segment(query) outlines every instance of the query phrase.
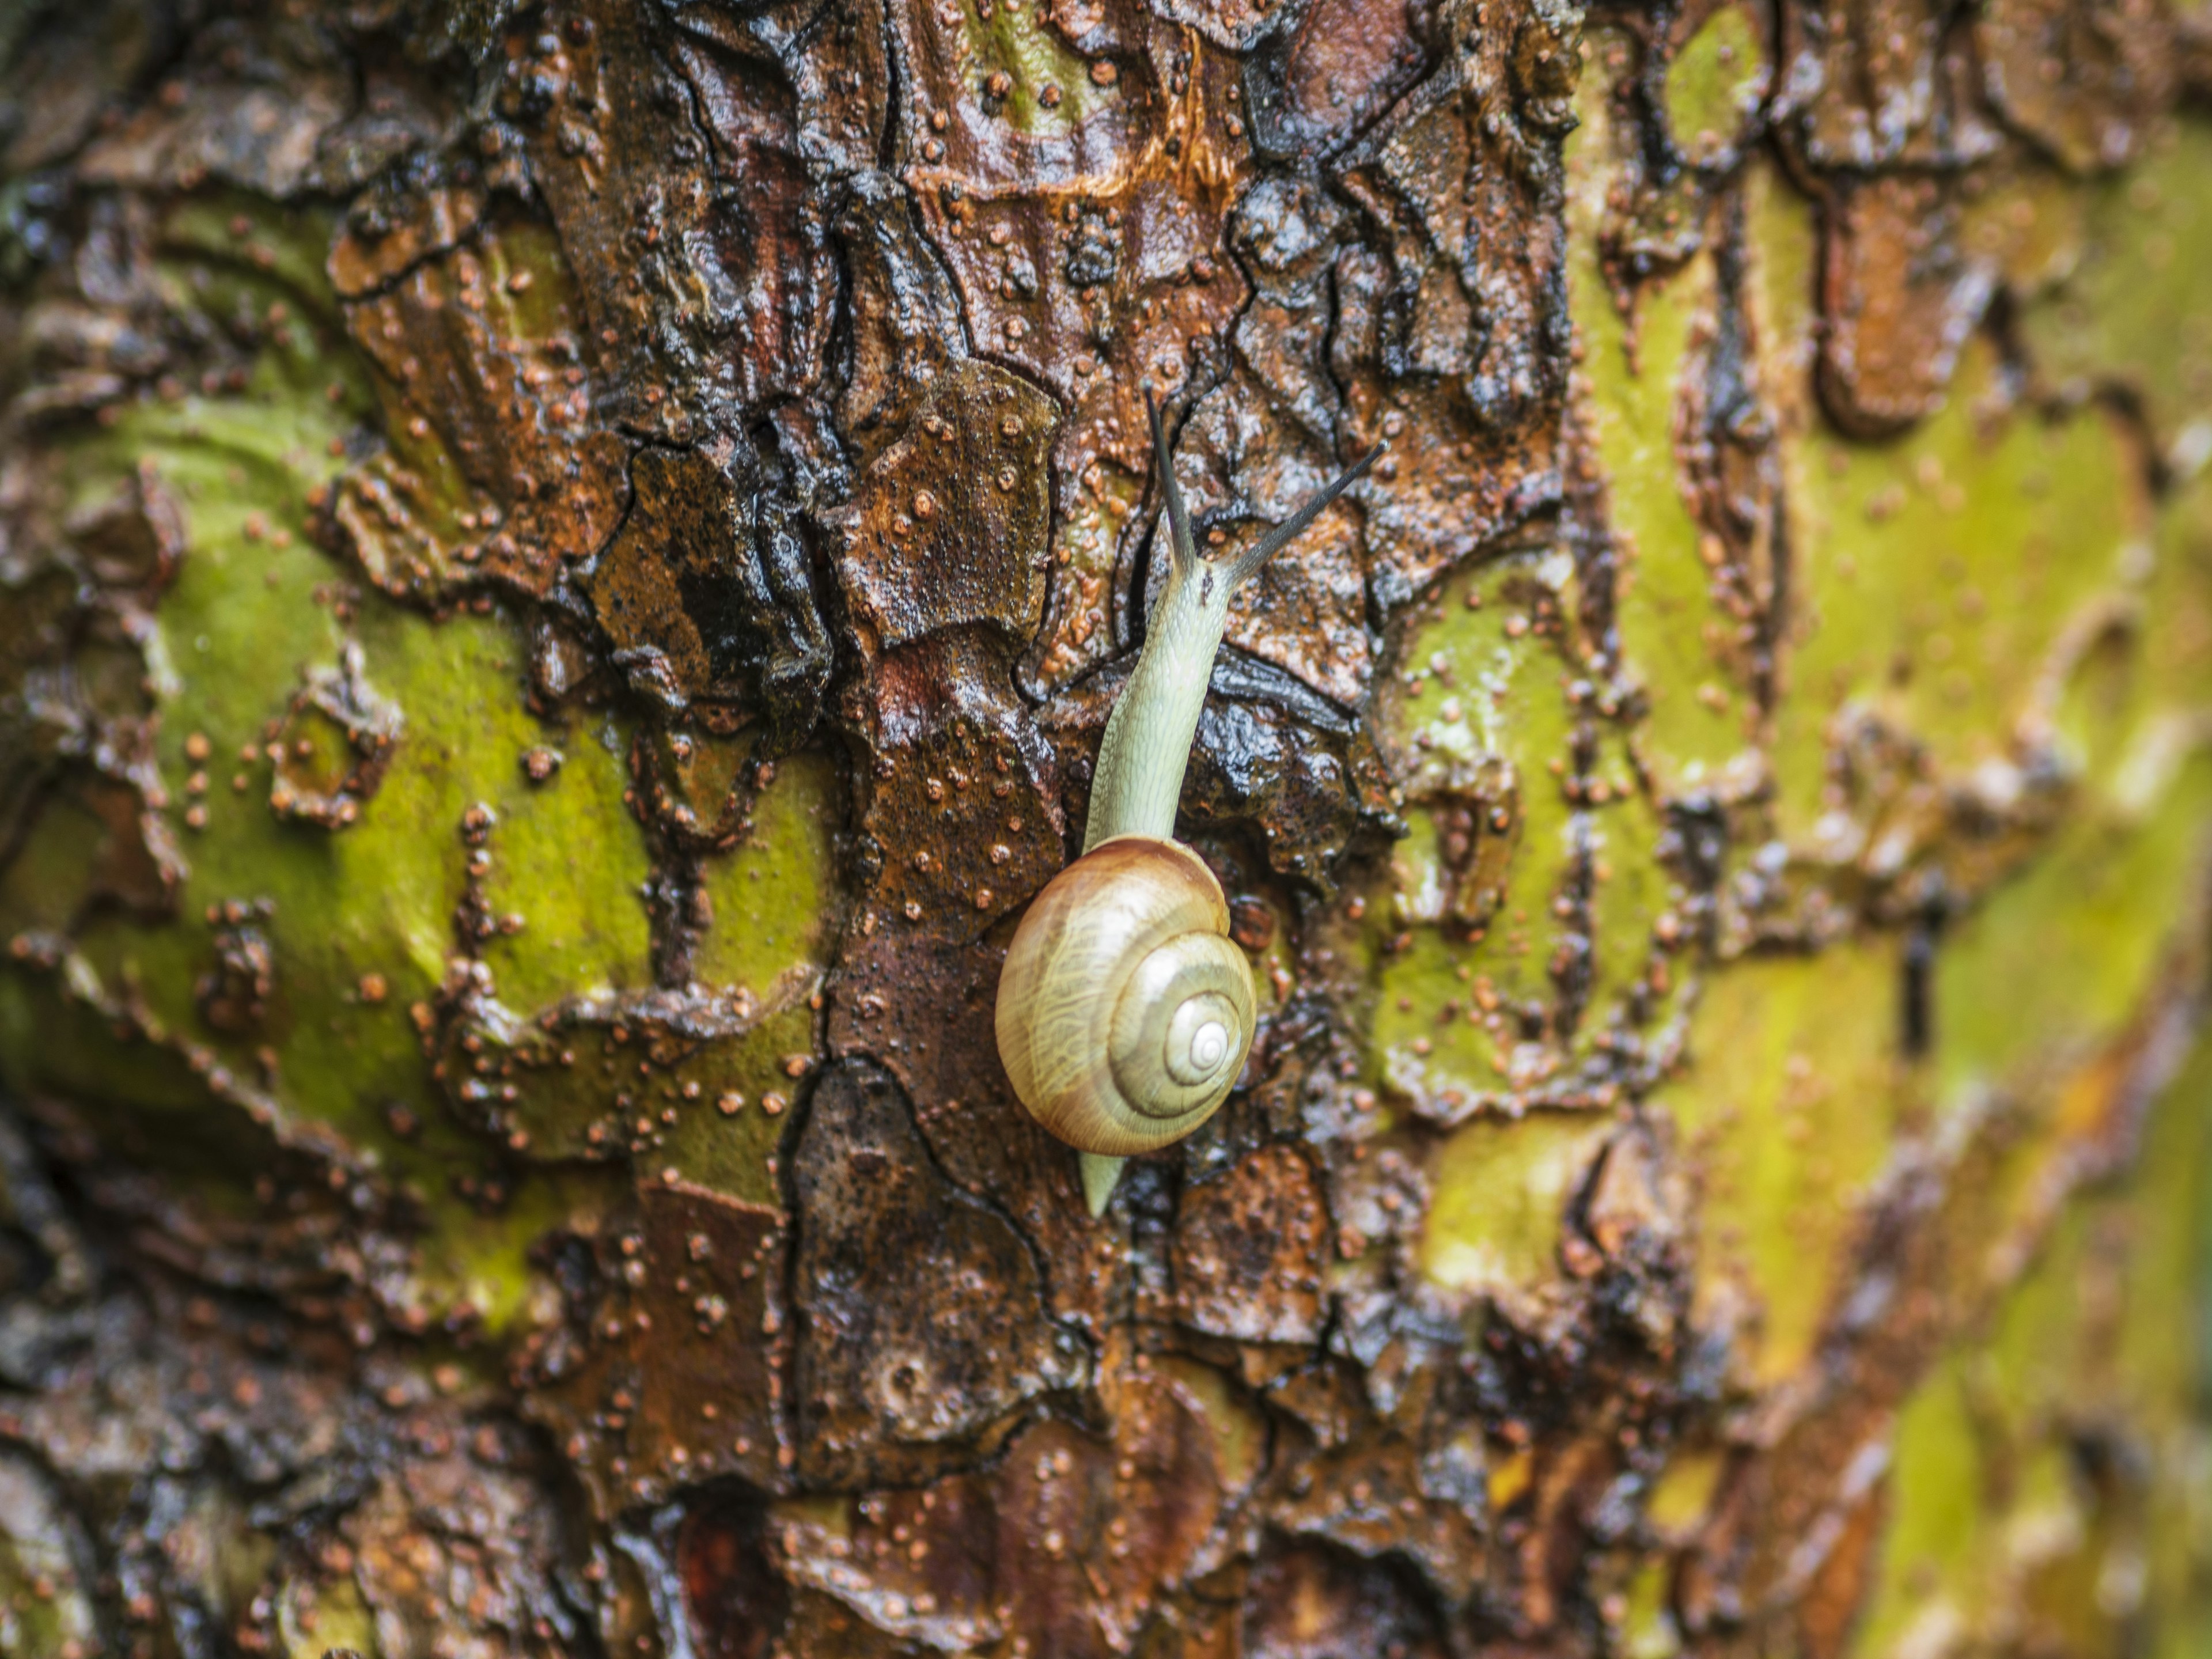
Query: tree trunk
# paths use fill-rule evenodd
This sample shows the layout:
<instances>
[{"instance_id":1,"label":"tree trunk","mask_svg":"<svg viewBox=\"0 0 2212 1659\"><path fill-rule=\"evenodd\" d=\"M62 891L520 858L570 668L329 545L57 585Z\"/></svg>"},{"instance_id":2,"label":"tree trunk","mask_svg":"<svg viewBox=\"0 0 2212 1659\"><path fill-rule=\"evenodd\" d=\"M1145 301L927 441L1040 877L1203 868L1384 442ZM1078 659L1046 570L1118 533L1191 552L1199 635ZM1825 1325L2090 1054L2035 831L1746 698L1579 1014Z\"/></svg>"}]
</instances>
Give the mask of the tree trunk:
<instances>
[{"instance_id":1,"label":"tree trunk","mask_svg":"<svg viewBox=\"0 0 2212 1659\"><path fill-rule=\"evenodd\" d=\"M2212 1446L2206 1415L2212 1043L2198 1040L2212 921L2212 14L2201 0L1699 0L1608 9L1544 0L20 0L0 9L0 1653L757 1656L2177 1656L2212 1643ZM1178 830L1219 878L1259 988L1259 1036L1226 1107L1087 1213L1074 1157L1013 1099L993 1037L1000 962L1029 901L1079 848L1094 756L1166 561L1145 386L1155 386L1204 551L1247 547L1374 442L1384 458L1237 599L1191 759Z\"/></svg>"}]
</instances>

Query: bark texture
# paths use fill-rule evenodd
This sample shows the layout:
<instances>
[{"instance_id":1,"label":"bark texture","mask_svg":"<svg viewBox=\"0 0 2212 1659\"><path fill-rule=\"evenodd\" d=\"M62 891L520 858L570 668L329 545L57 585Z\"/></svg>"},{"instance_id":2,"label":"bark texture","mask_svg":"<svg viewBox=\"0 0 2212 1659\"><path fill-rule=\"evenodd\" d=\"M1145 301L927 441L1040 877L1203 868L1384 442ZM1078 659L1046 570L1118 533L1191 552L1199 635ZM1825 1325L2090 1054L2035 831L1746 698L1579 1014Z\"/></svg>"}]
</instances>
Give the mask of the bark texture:
<instances>
[{"instance_id":1,"label":"bark texture","mask_svg":"<svg viewBox=\"0 0 2212 1659\"><path fill-rule=\"evenodd\" d=\"M216 1654L1244 1659L2184 1656L2212 1638L2212 1445L2204 1413L2212 1046L2199 1040L2212 913L2212 14L2200 0L16 0L0 27L0 1653L184 1659ZM1012 1101L991 1041L997 969L1018 916L1079 842L1092 757L1160 574L1143 386L1168 398L1181 487L1214 547L1252 541L1377 440L1390 452L1237 602L1198 737L1181 830L1219 876L1261 985L1261 1032L1229 1106L1086 1216L1073 1158Z\"/></svg>"}]
</instances>

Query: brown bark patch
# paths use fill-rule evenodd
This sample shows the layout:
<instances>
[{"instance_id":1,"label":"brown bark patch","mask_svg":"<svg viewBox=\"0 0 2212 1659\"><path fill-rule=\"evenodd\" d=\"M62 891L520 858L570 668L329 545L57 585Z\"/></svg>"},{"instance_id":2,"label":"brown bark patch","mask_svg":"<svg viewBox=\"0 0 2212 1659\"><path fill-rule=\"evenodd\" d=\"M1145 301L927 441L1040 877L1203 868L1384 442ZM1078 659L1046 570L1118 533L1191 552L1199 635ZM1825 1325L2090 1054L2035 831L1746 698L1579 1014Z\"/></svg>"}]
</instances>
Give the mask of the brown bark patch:
<instances>
[{"instance_id":1,"label":"brown bark patch","mask_svg":"<svg viewBox=\"0 0 2212 1659\"><path fill-rule=\"evenodd\" d=\"M1047 1314L1036 1259L1003 1216L948 1183L930 1158L897 1085L872 1066L834 1065L818 1083L793 1162L793 1190L801 1219L793 1291L801 1321L793 1370L802 1479L823 1484L909 1480L991 1450L1042 1395L1077 1386L1088 1369L1082 1350Z\"/></svg>"},{"instance_id":2,"label":"brown bark patch","mask_svg":"<svg viewBox=\"0 0 2212 1659\"><path fill-rule=\"evenodd\" d=\"M1174 1252L1177 1317L1197 1330L1243 1341L1310 1344L1318 1339L1322 1310L1321 1270L1328 1218L1305 1160L1291 1148L1271 1146L1238 1162L1225 1176L1187 1190L1178 1212Z\"/></svg>"},{"instance_id":3,"label":"brown bark patch","mask_svg":"<svg viewBox=\"0 0 2212 1659\"><path fill-rule=\"evenodd\" d=\"M1391 1563L1367 1560L1320 1543L1301 1540L1284 1544L1265 1554L1253 1573L1243 1602L1242 1650L1250 1659L1330 1659L1357 1653L1400 1659L1442 1659L1450 1650L1439 1622L1419 1590Z\"/></svg>"},{"instance_id":4,"label":"brown bark patch","mask_svg":"<svg viewBox=\"0 0 2212 1659\"><path fill-rule=\"evenodd\" d=\"M685 1183L648 1179L637 1186L635 1225L618 1230L572 1264L592 1280L569 1310L569 1320L530 1354L518 1373L530 1383L528 1410L561 1437L564 1454L579 1470L601 1516L716 1476L735 1475L769 1490L785 1484L789 1457L781 1451L780 1365L787 1351L783 1291L786 1235L781 1212Z\"/></svg>"},{"instance_id":5,"label":"brown bark patch","mask_svg":"<svg viewBox=\"0 0 2212 1659\"><path fill-rule=\"evenodd\" d=\"M473 582L492 581L531 597L544 597L573 564L597 551L617 523L626 490L626 445L594 422L565 275L540 238L516 225L483 252L466 246L414 267L384 290L347 308L353 338L375 369L387 447L339 481L331 513L339 542L375 586L395 596L436 605Z\"/></svg>"},{"instance_id":6,"label":"brown bark patch","mask_svg":"<svg viewBox=\"0 0 2212 1659\"><path fill-rule=\"evenodd\" d=\"M1829 325L1821 347L1820 384L1831 410L1846 428L1869 437L1896 430L1939 408L1963 345L1979 321L1995 289L1996 273L1987 264L1968 257L1959 241L1958 205L1950 185L1936 178L1883 175L1861 185L1838 186L1830 204L1824 232L1821 301Z\"/></svg>"}]
</instances>

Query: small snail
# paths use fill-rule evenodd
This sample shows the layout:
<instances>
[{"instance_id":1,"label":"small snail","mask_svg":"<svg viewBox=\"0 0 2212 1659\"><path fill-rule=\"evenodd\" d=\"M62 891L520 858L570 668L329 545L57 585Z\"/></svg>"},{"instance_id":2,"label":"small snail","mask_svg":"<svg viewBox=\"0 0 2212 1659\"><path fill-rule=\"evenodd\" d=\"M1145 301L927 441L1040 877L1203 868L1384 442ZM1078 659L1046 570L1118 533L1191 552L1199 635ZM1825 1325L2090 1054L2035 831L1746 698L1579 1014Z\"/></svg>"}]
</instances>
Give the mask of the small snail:
<instances>
[{"instance_id":1,"label":"small snail","mask_svg":"<svg viewBox=\"0 0 2212 1659\"><path fill-rule=\"evenodd\" d=\"M1170 527L1170 567L1134 670L1108 720L1094 775L1083 854L1037 895L1015 934L1001 975L995 1014L999 1052L1018 1098L1042 1123L1079 1150L1085 1196L1094 1216L1109 1201L1124 1158L1170 1144L1197 1128L1223 1103L1242 1068L1254 1035L1256 1006L1249 965L1229 934L1229 913L1218 883L1193 851L1172 839L1177 804L1231 594L1372 465L1380 447L1355 463L1290 519L1244 553L1216 565L1199 556L1173 471L1158 408L1149 394L1151 429Z\"/></svg>"}]
</instances>

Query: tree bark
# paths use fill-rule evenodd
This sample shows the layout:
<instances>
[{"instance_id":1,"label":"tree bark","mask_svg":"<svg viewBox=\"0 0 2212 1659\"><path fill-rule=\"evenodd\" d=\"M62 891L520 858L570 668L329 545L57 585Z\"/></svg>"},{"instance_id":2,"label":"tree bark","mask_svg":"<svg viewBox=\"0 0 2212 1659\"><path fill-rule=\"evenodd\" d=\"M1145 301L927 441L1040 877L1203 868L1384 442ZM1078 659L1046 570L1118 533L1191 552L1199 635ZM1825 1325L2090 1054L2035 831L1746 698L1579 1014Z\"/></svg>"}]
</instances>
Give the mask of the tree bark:
<instances>
[{"instance_id":1,"label":"tree bark","mask_svg":"<svg viewBox=\"0 0 2212 1659\"><path fill-rule=\"evenodd\" d=\"M1650 7L1500 0L20 0L0 37L0 1651L58 1655L1096 1656L2184 1655L2212 1638L2206 1310L2212 1047L2202 1042L2212 811L2212 11L2181 0L1687 0ZM1249 546L1376 442L1389 452L1235 603L1177 824L1221 881L1261 993L1260 1036L1228 1105L1087 1214L1074 1158L1014 1101L992 1040L999 963L1027 902L1079 849L1096 749L1164 570L1147 385L1207 550Z\"/></svg>"}]
</instances>

